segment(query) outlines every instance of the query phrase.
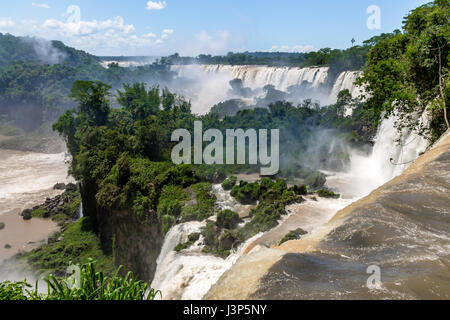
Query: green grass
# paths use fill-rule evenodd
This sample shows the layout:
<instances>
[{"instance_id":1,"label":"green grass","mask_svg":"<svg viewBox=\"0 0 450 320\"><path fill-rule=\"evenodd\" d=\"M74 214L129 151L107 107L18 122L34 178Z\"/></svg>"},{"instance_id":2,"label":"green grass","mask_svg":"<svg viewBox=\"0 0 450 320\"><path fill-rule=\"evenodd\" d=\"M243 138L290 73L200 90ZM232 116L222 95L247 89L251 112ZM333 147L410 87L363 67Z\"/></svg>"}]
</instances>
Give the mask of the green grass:
<instances>
[{"instance_id":1,"label":"green grass","mask_svg":"<svg viewBox=\"0 0 450 320\"><path fill-rule=\"evenodd\" d=\"M100 241L97 235L93 232L89 217L86 217L69 225L62 235L57 234L46 244L28 253L20 254L18 260L29 266L37 276L44 276L53 273L59 275L64 274L69 262L77 263L79 264L85 262L88 258L92 258L97 261L97 265L99 269L106 273L112 272L114 268L113 260L111 256L106 256L102 251L100 245ZM60 237L62 237L59 242L56 240Z\"/></svg>"},{"instance_id":2,"label":"green grass","mask_svg":"<svg viewBox=\"0 0 450 320\"><path fill-rule=\"evenodd\" d=\"M37 218L43 218L44 214L47 212L44 207L40 207L38 208L33 210L32 213L32 217Z\"/></svg>"}]
</instances>

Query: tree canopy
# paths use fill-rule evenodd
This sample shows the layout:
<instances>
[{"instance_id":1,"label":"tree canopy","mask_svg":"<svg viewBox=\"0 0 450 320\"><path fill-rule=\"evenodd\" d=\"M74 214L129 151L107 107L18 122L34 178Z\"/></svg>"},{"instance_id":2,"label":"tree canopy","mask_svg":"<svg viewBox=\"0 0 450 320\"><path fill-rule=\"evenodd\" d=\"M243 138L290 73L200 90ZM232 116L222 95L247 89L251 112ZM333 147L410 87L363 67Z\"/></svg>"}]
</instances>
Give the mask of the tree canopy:
<instances>
[{"instance_id":1,"label":"tree canopy","mask_svg":"<svg viewBox=\"0 0 450 320\"><path fill-rule=\"evenodd\" d=\"M369 52L366 68L359 82L366 87L368 107L385 112L386 117L395 114L400 118L398 125L400 129L405 127L417 130L421 133L427 135L433 140L439 137L449 126L447 115L450 97L450 80L449 76L450 50L450 17L448 0L436 0L412 11L403 21L403 32L396 31L391 34L385 34L372 39L373 47ZM431 121L428 126L426 122L420 122L419 119L425 111L429 112Z\"/></svg>"}]
</instances>

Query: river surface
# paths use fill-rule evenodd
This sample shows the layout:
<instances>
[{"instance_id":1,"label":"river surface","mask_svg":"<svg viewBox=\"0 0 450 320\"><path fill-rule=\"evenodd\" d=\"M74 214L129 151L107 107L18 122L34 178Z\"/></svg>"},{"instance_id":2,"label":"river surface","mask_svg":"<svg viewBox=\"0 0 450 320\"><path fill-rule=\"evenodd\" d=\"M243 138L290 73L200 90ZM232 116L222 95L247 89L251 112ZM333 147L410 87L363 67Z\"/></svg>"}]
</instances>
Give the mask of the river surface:
<instances>
[{"instance_id":1,"label":"river surface","mask_svg":"<svg viewBox=\"0 0 450 320\"><path fill-rule=\"evenodd\" d=\"M42 244L53 233L58 229L57 225L50 220L34 218L25 222L20 215L23 210L41 204L48 197L54 197L62 192L53 189L54 184L62 182L66 183L74 181L67 174L68 165L65 160L65 154L47 154L0 149L0 222L5 223L5 228L0 231L0 263L6 259L21 251L28 251ZM12 248L8 249L4 246L8 245Z\"/></svg>"}]
</instances>

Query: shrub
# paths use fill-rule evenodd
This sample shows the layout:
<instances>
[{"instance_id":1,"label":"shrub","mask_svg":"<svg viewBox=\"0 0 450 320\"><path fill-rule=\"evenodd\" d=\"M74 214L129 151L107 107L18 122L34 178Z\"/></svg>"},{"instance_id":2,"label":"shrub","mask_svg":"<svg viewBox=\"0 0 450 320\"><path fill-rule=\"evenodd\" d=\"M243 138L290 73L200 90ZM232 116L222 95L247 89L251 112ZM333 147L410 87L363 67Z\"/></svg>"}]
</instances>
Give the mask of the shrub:
<instances>
[{"instance_id":1,"label":"shrub","mask_svg":"<svg viewBox=\"0 0 450 320\"><path fill-rule=\"evenodd\" d=\"M240 241L243 242L252 237L260 232L265 232L273 228L278 225L278 221L282 215L286 214L285 207L282 202L279 201L274 203L264 202L259 204L257 208L251 210L250 214L252 218L243 228L239 229L237 234Z\"/></svg>"},{"instance_id":2,"label":"shrub","mask_svg":"<svg viewBox=\"0 0 450 320\"><path fill-rule=\"evenodd\" d=\"M195 196L196 204L194 205L187 206L182 209L182 222L191 221L202 221L206 219L214 214L215 208L216 197L211 193L212 187L210 183L206 182L207 183L200 183L190 186Z\"/></svg>"},{"instance_id":3,"label":"shrub","mask_svg":"<svg viewBox=\"0 0 450 320\"><path fill-rule=\"evenodd\" d=\"M196 242L200 237L200 233L194 233L189 235L188 236L188 241L184 243L180 243L176 246L174 250L177 252L179 252L188 248Z\"/></svg>"},{"instance_id":4,"label":"shrub","mask_svg":"<svg viewBox=\"0 0 450 320\"><path fill-rule=\"evenodd\" d=\"M231 194L236 200L243 204L253 204L259 199L260 193L260 185L257 183L250 183L243 181L241 181L239 185L235 185L232 189Z\"/></svg>"},{"instance_id":5,"label":"shrub","mask_svg":"<svg viewBox=\"0 0 450 320\"><path fill-rule=\"evenodd\" d=\"M220 211L217 215L216 225L220 228L233 229L238 225L238 223L242 221L237 213L233 211L229 210L222 210L224 211Z\"/></svg>"},{"instance_id":6,"label":"shrub","mask_svg":"<svg viewBox=\"0 0 450 320\"><path fill-rule=\"evenodd\" d=\"M230 190L235 186L237 181L237 177L233 176L232 176L228 178L222 183L223 190Z\"/></svg>"},{"instance_id":7,"label":"shrub","mask_svg":"<svg viewBox=\"0 0 450 320\"><path fill-rule=\"evenodd\" d=\"M291 231L284 236L281 240L279 244L280 245L288 241L294 240L298 240L304 235L308 233L304 230L300 228L297 229L292 231Z\"/></svg>"},{"instance_id":8,"label":"shrub","mask_svg":"<svg viewBox=\"0 0 450 320\"><path fill-rule=\"evenodd\" d=\"M164 235L165 234L175 225L176 221L174 217L170 215L164 215L160 217L161 228Z\"/></svg>"},{"instance_id":9,"label":"shrub","mask_svg":"<svg viewBox=\"0 0 450 320\"><path fill-rule=\"evenodd\" d=\"M226 173L227 169L225 168L228 166L220 165L208 165L202 164L204 165L200 165L195 168L195 174L198 180L201 181L207 181L213 183L219 183L225 179L227 175Z\"/></svg>"},{"instance_id":10,"label":"shrub","mask_svg":"<svg viewBox=\"0 0 450 320\"><path fill-rule=\"evenodd\" d=\"M225 252L229 252L232 248L233 249L237 240L237 239L233 233L234 232L228 231L227 231L220 237L219 242L219 246L218 248L222 254L222 256Z\"/></svg>"},{"instance_id":11,"label":"shrub","mask_svg":"<svg viewBox=\"0 0 450 320\"><path fill-rule=\"evenodd\" d=\"M299 186L298 185L294 185L293 190L296 195L306 195L308 194L307 187L304 183L303 185Z\"/></svg>"},{"instance_id":12,"label":"shrub","mask_svg":"<svg viewBox=\"0 0 450 320\"><path fill-rule=\"evenodd\" d=\"M141 222L145 222L146 223L150 222L150 218L154 218L154 212L152 209L152 202L150 198L142 195L139 191L138 191L136 195L136 199L134 200L132 209L133 213L137 215L139 218Z\"/></svg>"},{"instance_id":13,"label":"shrub","mask_svg":"<svg viewBox=\"0 0 450 320\"><path fill-rule=\"evenodd\" d=\"M333 192L328 190L322 189L317 191L318 196L324 198L331 198L336 199L340 198L340 194L336 194Z\"/></svg>"},{"instance_id":14,"label":"shrub","mask_svg":"<svg viewBox=\"0 0 450 320\"><path fill-rule=\"evenodd\" d=\"M186 192L179 186L169 185L164 187L161 193L158 203L157 210L158 216L166 215L170 215L176 217L180 215L185 202L188 198Z\"/></svg>"}]
</instances>

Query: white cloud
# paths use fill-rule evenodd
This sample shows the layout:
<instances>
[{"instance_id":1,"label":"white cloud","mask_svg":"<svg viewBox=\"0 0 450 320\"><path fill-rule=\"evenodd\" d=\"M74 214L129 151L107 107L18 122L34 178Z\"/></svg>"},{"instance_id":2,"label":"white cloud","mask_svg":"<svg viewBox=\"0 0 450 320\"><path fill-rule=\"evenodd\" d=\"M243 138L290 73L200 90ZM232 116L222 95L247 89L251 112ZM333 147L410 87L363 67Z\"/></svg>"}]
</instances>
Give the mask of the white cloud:
<instances>
[{"instance_id":1,"label":"white cloud","mask_svg":"<svg viewBox=\"0 0 450 320\"><path fill-rule=\"evenodd\" d=\"M34 3L33 1L32 6L43 8L48 9L52 8L47 4L41 3Z\"/></svg>"},{"instance_id":2,"label":"white cloud","mask_svg":"<svg viewBox=\"0 0 450 320\"><path fill-rule=\"evenodd\" d=\"M168 38L169 38L170 35L174 33L174 30L170 29L164 29L162 32L162 34L161 39L164 40Z\"/></svg>"},{"instance_id":3,"label":"white cloud","mask_svg":"<svg viewBox=\"0 0 450 320\"><path fill-rule=\"evenodd\" d=\"M295 45L293 46L284 45L280 46L271 46L273 47L269 50L267 51L272 52L284 52L301 53L305 53L318 50L313 46L311 45Z\"/></svg>"},{"instance_id":4,"label":"white cloud","mask_svg":"<svg viewBox=\"0 0 450 320\"><path fill-rule=\"evenodd\" d=\"M13 27L15 26L15 22L10 18L0 17L0 28L6 28Z\"/></svg>"},{"instance_id":5,"label":"white cloud","mask_svg":"<svg viewBox=\"0 0 450 320\"><path fill-rule=\"evenodd\" d=\"M75 21L63 21L56 19L48 19L43 22L29 20L15 21L10 18L0 18L0 32L8 32L20 36L28 35L33 36L44 37L49 40L60 40L70 46L100 55L120 55L126 52L131 55L136 54L154 54L154 49L159 48L167 41L174 32L172 29L163 29L159 37L155 33L137 34L133 24L127 24L122 17L118 16L117 17L105 20Z\"/></svg>"},{"instance_id":6,"label":"white cloud","mask_svg":"<svg viewBox=\"0 0 450 320\"><path fill-rule=\"evenodd\" d=\"M146 9L149 10L161 10L165 8L166 8L167 5L166 1L149 1L148 0Z\"/></svg>"},{"instance_id":7,"label":"white cloud","mask_svg":"<svg viewBox=\"0 0 450 320\"><path fill-rule=\"evenodd\" d=\"M146 38L156 38L157 37L156 34L152 33L146 33L148 34L144 34L143 37Z\"/></svg>"},{"instance_id":8,"label":"white cloud","mask_svg":"<svg viewBox=\"0 0 450 320\"><path fill-rule=\"evenodd\" d=\"M104 21L99 21L95 20L89 21L69 22L65 22L55 19L49 19L44 22L43 27L51 29L66 36L86 36L94 34L106 30L109 32L118 32L126 34L131 34L135 32L135 28L133 25L129 25L125 24L123 18L118 16L113 19L109 19Z\"/></svg>"}]
</instances>

